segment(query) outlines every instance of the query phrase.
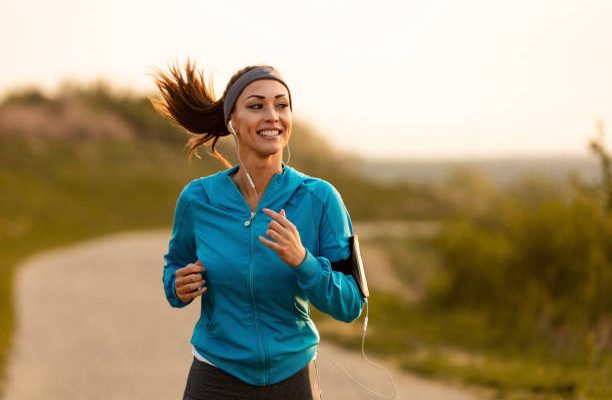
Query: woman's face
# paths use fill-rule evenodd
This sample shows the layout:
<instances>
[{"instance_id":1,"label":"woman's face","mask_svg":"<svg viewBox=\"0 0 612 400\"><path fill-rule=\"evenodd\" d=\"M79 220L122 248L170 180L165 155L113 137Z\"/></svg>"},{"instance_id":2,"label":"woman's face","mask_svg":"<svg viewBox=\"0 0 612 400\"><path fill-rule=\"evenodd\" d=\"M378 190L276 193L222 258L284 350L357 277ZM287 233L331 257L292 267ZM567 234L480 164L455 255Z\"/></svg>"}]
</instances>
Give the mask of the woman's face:
<instances>
[{"instance_id":1,"label":"woman's face","mask_svg":"<svg viewBox=\"0 0 612 400\"><path fill-rule=\"evenodd\" d=\"M231 123L238 136L241 151L251 152L260 157L266 157L282 151L283 147L288 143L291 134L292 122L292 115L289 105L289 96L286 86L275 80L265 79L255 81L248 85L237 99L234 112L231 117Z\"/></svg>"}]
</instances>

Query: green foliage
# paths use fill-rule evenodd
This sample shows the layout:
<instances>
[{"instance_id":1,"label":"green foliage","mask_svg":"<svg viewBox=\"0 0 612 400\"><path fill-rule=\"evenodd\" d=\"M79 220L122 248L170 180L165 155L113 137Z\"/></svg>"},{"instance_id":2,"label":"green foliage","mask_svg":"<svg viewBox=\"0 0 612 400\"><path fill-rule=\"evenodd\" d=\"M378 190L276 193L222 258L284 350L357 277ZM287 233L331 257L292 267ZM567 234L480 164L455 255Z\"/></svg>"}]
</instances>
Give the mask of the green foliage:
<instances>
[{"instance_id":1,"label":"green foliage","mask_svg":"<svg viewBox=\"0 0 612 400\"><path fill-rule=\"evenodd\" d=\"M599 350L612 346L611 340L604 331L611 322L612 300L612 255L610 241L612 237L612 215L606 213L599 198L571 188L553 187L536 179L521 182L510 188L507 193L495 195L496 201L483 213L467 213L446 223L437 241L442 254L442 270L431 282L428 298L430 305L447 308L463 308L485 313L493 323L509 327L508 334L520 347L536 340L566 352L583 351L592 345L588 338L596 336Z\"/></svg>"},{"instance_id":2,"label":"green foliage","mask_svg":"<svg viewBox=\"0 0 612 400\"><path fill-rule=\"evenodd\" d=\"M16 105L14 104L23 105L44 105L48 104L52 101L39 89L35 87L27 87L11 91L5 95L1 103L3 106L10 105Z\"/></svg>"}]
</instances>

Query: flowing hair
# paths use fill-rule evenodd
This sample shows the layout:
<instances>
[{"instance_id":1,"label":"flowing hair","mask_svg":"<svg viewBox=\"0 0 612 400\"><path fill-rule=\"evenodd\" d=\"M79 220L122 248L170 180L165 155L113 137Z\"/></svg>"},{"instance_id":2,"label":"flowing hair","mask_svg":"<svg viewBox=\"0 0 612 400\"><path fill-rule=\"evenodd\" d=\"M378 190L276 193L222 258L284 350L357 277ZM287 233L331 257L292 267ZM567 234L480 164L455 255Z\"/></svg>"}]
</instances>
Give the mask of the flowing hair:
<instances>
[{"instance_id":1,"label":"flowing hair","mask_svg":"<svg viewBox=\"0 0 612 400\"><path fill-rule=\"evenodd\" d=\"M153 77L161 95L161 99L150 98L153 107L162 115L168 118L192 134L187 143L189 160L194 156L200 159L197 149L210 141L210 148L207 152L228 168L232 166L215 148L220 137L229 135L230 133L224 122L223 104L228 88L243 74L251 70L262 66L258 65L248 66L238 71L231 77L221 98L216 100L211 78L206 82L202 71L197 71L195 63L187 59L183 72L177 64L169 67L169 74L157 70Z\"/></svg>"}]
</instances>

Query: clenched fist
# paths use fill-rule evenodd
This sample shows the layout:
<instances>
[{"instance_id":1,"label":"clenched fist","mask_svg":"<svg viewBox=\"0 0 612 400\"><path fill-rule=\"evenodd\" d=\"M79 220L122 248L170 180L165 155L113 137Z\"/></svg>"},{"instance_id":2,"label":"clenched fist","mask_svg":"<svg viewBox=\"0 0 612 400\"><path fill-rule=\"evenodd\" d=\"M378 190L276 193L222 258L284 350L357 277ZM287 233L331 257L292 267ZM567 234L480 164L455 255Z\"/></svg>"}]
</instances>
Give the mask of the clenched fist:
<instances>
[{"instance_id":1,"label":"clenched fist","mask_svg":"<svg viewBox=\"0 0 612 400\"><path fill-rule=\"evenodd\" d=\"M202 273L206 270L199 259L197 262L188 264L184 267L177 270L175 274L175 290L178 297L182 302L187 302L203 294L206 290L205 281L203 278Z\"/></svg>"}]
</instances>

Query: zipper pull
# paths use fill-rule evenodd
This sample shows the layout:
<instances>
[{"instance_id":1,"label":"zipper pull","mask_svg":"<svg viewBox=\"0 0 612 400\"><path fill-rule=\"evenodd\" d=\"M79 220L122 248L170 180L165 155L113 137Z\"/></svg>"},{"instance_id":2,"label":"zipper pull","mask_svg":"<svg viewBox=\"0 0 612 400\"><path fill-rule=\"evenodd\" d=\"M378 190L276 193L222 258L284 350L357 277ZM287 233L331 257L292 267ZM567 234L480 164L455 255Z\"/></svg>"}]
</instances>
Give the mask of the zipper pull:
<instances>
[{"instance_id":1,"label":"zipper pull","mask_svg":"<svg viewBox=\"0 0 612 400\"><path fill-rule=\"evenodd\" d=\"M252 224L251 223L255 216L255 212L253 211L251 211L250 218L248 220L244 222L244 226L247 227L248 227Z\"/></svg>"}]
</instances>

